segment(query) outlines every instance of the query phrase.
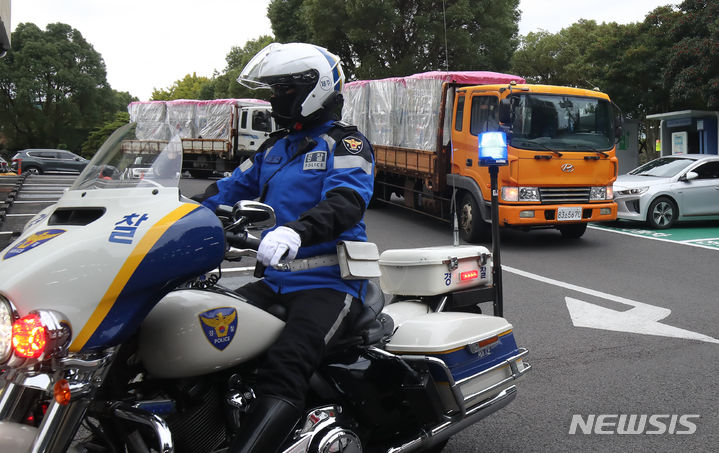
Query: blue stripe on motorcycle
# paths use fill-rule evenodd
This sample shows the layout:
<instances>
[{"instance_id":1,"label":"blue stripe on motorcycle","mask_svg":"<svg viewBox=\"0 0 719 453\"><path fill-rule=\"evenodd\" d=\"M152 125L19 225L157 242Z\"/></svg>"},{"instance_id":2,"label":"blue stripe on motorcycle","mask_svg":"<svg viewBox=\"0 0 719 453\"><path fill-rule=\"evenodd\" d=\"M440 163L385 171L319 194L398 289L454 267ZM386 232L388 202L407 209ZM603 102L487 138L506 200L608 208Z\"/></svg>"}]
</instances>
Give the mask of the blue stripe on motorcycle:
<instances>
[{"instance_id":1,"label":"blue stripe on motorcycle","mask_svg":"<svg viewBox=\"0 0 719 453\"><path fill-rule=\"evenodd\" d=\"M193 209L170 223L161 226L164 230L151 247L143 256L96 327L84 342L80 334L70 347L73 351L103 348L118 344L136 332L144 318L160 299L179 284L194 276L216 268L223 259L224 251L224 235L220 222L210 210L190 205ZM92 318L85 327L91 326Z\"/></svg>"}]
</instances>

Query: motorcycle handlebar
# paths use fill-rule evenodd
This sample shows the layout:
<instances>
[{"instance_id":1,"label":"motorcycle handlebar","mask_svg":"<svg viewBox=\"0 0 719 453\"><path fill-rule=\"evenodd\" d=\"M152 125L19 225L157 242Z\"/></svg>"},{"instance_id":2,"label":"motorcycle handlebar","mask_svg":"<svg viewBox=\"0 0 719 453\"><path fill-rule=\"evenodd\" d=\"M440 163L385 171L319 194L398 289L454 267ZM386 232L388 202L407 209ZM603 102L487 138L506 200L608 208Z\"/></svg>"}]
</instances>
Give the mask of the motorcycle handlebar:
<instances>
[{"instance_id":1,"label":"motorcycle handlebar","mask_svg":"<svg viewBox=\"0 0 719 453\"><path fill-rule=\"evenodd\" d=\"M225 235L227 241L229 245L236 248L257 250L260 243L260 239L250 236L247 232L237 233L227 231Z\"/></svg>"},{"instance_id":2,"label":"motorcycle handlebar","mask_svg":"<svg viewBox=\"0 0 719 453\"><path fill-rule=\"evenodd\" d=\"M226 237L227 243L231 246L236 248L257 250L261 241L259 238L252 237L245 231L241 233L237 233L226 231ZM263 278L266 267L258 261L257 261L253 275L257 278Z\"/></svg>"}]
</instances>

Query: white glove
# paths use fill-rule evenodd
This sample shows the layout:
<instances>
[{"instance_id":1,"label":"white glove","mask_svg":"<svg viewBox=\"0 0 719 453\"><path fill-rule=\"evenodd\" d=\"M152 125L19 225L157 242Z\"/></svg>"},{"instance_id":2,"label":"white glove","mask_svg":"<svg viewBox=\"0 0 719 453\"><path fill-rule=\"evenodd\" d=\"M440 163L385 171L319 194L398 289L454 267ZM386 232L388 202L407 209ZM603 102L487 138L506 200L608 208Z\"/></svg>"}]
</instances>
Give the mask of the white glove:
<instances>
[{"instance_id":1,"label":"white glove","mask_svg":"<svg viewBox=\"0 0 719 453\"><path fill-rule=\"evenodd\" d=\"M286 259L290 260L294 259L301 244L301 239L298 233L289 227L280 226L266 235L259 244L257 255L257 260L266 266L272 266L277 265L282 257L286 254Z\"/></svg>"}]
</instances>

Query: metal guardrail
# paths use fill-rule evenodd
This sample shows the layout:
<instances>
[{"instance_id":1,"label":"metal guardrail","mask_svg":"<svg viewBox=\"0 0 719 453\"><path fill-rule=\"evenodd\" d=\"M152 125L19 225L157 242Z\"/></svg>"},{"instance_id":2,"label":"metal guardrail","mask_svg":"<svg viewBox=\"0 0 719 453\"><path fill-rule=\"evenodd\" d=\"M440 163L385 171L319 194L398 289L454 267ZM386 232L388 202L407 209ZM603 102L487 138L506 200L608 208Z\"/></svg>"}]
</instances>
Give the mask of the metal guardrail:
<instances>
[{"instance_id":1,"label":"metal guardrail","mask_svg":"<svg viewBox=\"0 0 719 453\"><path fill-rule=\"evenodd\" d=\"M0 251L20 236L26 223L36 214L46 207L54 204L74 181L78 175L47 174L38 175L0 176Z\"/></svg>"}]
</instances>

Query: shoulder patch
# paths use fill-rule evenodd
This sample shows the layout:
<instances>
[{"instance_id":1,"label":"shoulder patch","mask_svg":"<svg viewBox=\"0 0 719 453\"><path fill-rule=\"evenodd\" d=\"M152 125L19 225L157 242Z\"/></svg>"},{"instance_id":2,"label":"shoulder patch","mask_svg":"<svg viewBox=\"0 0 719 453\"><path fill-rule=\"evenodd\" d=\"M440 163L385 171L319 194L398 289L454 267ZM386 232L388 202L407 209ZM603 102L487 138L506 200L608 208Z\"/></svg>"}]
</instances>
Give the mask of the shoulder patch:
<instances>
[{"instance_id":1,"label":"shoulder patch","mask_svg":"<svg viewBox=\"0 0 719 453\"><path fill-rule=\"evenodd\" d=\"M362 151L364 142L359 138L353 135L348 136L342 139L342 143L347 151L352 154L358 154Z\"/></svg>"}]
</instances>

